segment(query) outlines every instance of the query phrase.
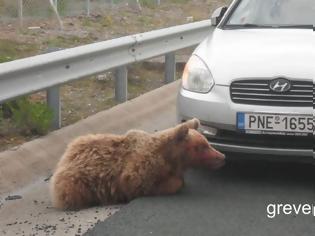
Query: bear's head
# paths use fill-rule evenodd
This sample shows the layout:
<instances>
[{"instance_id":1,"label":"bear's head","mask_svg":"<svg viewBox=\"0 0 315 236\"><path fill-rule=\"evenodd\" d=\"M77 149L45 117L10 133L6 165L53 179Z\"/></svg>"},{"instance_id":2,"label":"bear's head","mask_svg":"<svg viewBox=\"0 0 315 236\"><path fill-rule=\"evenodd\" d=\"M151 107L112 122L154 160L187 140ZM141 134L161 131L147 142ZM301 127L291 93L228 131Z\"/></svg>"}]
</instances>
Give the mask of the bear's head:
<instances>
[{"instance_id":1,"label":"bear's head","mask_svg":"<svg viewBox=\"0 0 315 236\"><path fill-rule=\"evenodd\" d=\"M217 169L221 167L225 164L225 155L221 153L211 146L206 138L200 133L197 130L200 124L199 120L195 119L186 122L182 124L177 127L176 138L180 145L183 149L183 151L188 167L205 167L211 169Z\"/></svg>"}]
</instances>

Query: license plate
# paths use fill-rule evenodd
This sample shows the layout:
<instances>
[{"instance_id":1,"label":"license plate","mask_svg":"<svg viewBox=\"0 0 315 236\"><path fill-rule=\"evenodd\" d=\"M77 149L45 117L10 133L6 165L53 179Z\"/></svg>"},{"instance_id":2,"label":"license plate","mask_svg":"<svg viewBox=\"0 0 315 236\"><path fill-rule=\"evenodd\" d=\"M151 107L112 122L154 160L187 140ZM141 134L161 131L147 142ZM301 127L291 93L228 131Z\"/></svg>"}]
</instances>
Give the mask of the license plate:
<instances>
[{"instance_id":1,"label":"license plate","mask_svg":"<svg viewBox=\"0 0 315 236\"><path fill-rule=\"evenodd\" d=\"M256 113L250 113L239 112L237 115L237 127L241 132L257 134L265 134L288 135L306 135L313 134L314 130L314 121L312 115L304 115L282 114L278 114Z\"/></svg>"}]
</instances>

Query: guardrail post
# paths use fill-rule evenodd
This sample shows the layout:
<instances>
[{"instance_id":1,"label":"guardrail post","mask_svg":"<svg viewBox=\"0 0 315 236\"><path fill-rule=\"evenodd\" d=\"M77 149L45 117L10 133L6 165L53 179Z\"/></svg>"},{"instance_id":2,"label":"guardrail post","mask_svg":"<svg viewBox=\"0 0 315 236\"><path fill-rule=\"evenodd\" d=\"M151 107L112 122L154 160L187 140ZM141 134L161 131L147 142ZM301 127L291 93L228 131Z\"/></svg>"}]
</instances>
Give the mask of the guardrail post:
<instances>
[{"instance_id":1,"label":"guardrail post","mask_svg":"<svg viewBox=\"0 0 315 236\"><path fill-rule=\"evenodd\" d=\"M115 72L115 100L119 102L123 102L127 101L128 97L128 71L127 66L122 66L118 68L117 68Z\"/></svg>"},{"instance_id":2,"label":"guardrail post","mask_svg":"<svg viewBox=\"0 0 315 236\"><path fill-rule=\"evenodd\" d=\"M52 109L53 113L52 128L55 129L59 129L61 126L61 114L60 97L60 93L59 86L55 86L48 89L47 90L47 102L48 106Z\"/></svg>"},{"instance_id":3,"label":"guardrail post","mask_svg":"<svg viewBox=\"0 0 315 236\"><path fill-rule=\"evenodd\" d=\"M175 53L173 52L169 53L168 52L165 56L165 82L166 84L175 81L176 71L176 62Z\"/></svg>"}]
</instances>

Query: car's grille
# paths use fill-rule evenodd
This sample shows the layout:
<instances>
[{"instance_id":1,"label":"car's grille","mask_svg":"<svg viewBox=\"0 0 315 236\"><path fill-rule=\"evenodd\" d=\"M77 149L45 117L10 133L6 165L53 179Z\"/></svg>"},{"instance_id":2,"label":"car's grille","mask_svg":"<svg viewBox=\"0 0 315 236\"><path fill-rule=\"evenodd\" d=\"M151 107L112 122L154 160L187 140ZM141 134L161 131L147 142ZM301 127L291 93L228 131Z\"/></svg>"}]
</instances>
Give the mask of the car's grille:
<instances>
[{"instance_id":1,"label":"car's grille","mask_svg":"<svg viewBox=\"0 0 315 236\"><path fill-rule=\"evenodd\" d=\"M231 98L234 103L243 104L261 105L272 106L283 106L314 107L314 85L312 81L291 81L291 87L289 91L281 93L272 91L269 86L270 80L264 79L266 80L243 80L235 81L231 84L230 91Z\"/></svg>"},{"instance_id":2,"label":"car's grille","mask_svg":"<svg viewBox=\"0 0 315 236\"><path fill-rule=\"evenodd\" d=\"M315 109L315 84L313 84L313 109Z\"/></svg>"}]
</instances>

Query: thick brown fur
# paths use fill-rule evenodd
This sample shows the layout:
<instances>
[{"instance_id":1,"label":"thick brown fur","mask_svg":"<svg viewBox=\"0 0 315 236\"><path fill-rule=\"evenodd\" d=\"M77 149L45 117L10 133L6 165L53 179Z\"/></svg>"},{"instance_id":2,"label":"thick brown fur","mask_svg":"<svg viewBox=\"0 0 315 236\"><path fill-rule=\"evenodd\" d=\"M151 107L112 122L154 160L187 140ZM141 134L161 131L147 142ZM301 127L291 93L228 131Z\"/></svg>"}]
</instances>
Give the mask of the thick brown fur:
<instances>
[{"instance_id":1,"label":"thick brown fur","mask_svg":"<svg viewBox=\"0 0 315 236\"><path fill-rule=\"evenodd\" d=\"M101 134L84 136L78 138L70 144L58 164L55 172L51 180L50 189L53 204L56 208L65 209L80 209L95 205L115 204L126 202L140 196L167 194L174 194L184 185L183 174L187 168L197 166L206 166L210 168L218 168L224 161L224 155L218 152L210 146L205 138L197 130L199 122L196 118L173 128L152 134L141 131L133 130L124 135Z\"/></svg>"}]
</instances>

